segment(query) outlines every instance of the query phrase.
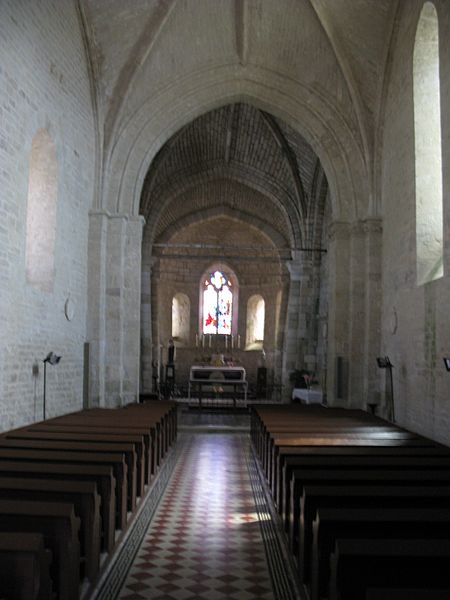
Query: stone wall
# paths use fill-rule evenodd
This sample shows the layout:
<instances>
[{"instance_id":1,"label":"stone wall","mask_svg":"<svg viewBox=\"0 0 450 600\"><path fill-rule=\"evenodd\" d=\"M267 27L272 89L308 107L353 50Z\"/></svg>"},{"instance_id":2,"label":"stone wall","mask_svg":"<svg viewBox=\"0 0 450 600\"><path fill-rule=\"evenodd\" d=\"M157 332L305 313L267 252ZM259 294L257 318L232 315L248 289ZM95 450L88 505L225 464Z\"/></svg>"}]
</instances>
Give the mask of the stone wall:
<instances>
[{"instance_id":1,"label":"stone wall","mask_svg":"<svg viewBox=\"0 0 450 600\"><path fill-rule=\"evenodd\" d=\"M448 301L450 297L449 258L448 251L450 235L449 227L450 157L450 113L448 100L450 89L450 42L448 34L450 23L448 3L439 0L435 3L439 20L441 91L442 151L444 214L444 244L447 249L444 259L444 276L429 283L418 285L416 274L415 153L413 87L413 57L415 33L423 3L419 1L408 2L401 14L391 57L390 76L385 105L383 128L382 196L383 214L383 283L382 354L388 355L393 364L395 411L398 422L407 427L447 443L450 439L449 373L445 371L442 358L449 354L450 338ZM381 388L385 397L390 383L385 380L385 372L380 372Z\"/></svg>"},{"instance_id":2,"label":"stone wall","mask_svg":"<svg viewBox=\"0 0 450 600\"><path fill-rule=\"evenodd\" d=\"M83 392L83 345L86 339L86 294L88 211L92 203L95 155L94 123L85 53L75 3L47 0L37 3L21 0L3 0L0 5L0 343L0 429L4 430L41 419L43 394L43 359L51 350L62 356L60 364L47 367L47 417L81 408ZM26 243L29 164L32 142L38 130L46 130L55 147L57 164L56 229L52 283L47 290L28 282L26 275ZM67 302L67 314L74 317L69 321L64 311Z\"/></svg>"}]
</instances>

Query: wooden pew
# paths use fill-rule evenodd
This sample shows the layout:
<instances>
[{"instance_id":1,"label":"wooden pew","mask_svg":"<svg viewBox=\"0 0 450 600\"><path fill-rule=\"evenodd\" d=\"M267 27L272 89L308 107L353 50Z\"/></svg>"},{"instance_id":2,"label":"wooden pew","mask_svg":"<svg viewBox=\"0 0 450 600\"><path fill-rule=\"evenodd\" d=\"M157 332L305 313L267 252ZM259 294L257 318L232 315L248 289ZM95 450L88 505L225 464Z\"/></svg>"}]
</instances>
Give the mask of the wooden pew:
<instances>
[{"instance_id":1,"label":"wooden pew","mask_svg":"<svg viewBox=\"0 0 450 600\"><path fill-rule=\"evenodd\" d=\"M9 532L37 532L43 535L45 544L52 551L52 564L50 570L55 589L59 600L79 600L79 549L78 534L80 523L79 518L75 516L73 504L0 500L0 531L4 533Z\"/></svg>"},{"instance_id":2,"label":"wooden pew","mask_svg":"<svg viewBox=\"0 0 450 600\"><path fill-rule=\"evenodd\" d=\"M42 534L34 533L12 532L4 533L0 532L0 598L11 598L15 600L49 600L52 596L52 582L50 577L51 551L44 546L44 539Z\"/></svg>"},{"instance_id":3,"label":"wooden pew","mask_svg":"<svg viewBox=\"0 0 450 600\"><path fill-rule=\"evenodd\" d=\"M21 500L43 502L59 502L73 504L76 516L80 518L80 550L82 569L81 576L86 575L90 581L94 581L98 573L100 564L100 497L97 491L97 486L95 482L85 481L78 481L54 480L41 478L37 479L13 477L0 477L0 500Z\"/></svg>"},{"instance_id":4,"label":"wooden pew","mask_svg":"<svg viewBox=\"0 0 450 600\"><path fill-rule=\"evenodd\" d=\"M438 600L444 589L448 595L441 597L447 600L450 587L450 569L448 568L450 556L450 540L431 540L426 537L411 539L338 539L330 559L330 600L366 600L366 593L371 588L415 588L416 596L398 596L399 600ZM429 590L435 595L417 596L418 589ZM388 596L389 600L397 600L397 596Z\"/></svg>"},{"instance_id":5,"label":"wooden pew","mask_svg":"<svg viewBox=\"0 0 450 600\"><path fill-rule=\"evenodd\" d=\"M65 431L61 432L54 428L48 429L30 426L29 428L24 428L7 432L3 437L10 439L59 441L95 444L95 449L100 450L103 444L114 445L112 451L122 451L126 452L129 450L128 445L132 444L136 457L137 487L137 496L143 496L145 483L148 483L148 477L145 470L149 469L148 458L145 452L145 445L143 437L139 435L123 434L87 433L84 431Z\"/></svg>"},{"instance_id":6,"label":"wooden pew","mask_svg":"<svg viewBox=\"0 0 450 600\"><path fill-rule=\"evenodd\" d=\"M30 437L38 439L46 439L47 434L52 435L47 439L66 439L58 436L68 436L67 439L72 439L74 438L101 443L105 442L110 443L121 442L134 443L138 462L141 455L145 458L145 466L144 470L145 478L145 484L149 484L154 470L154 463L156 454L155 449L155 443L152 439L151 434L146 428L142 433L136 429L131 433L122 427L101 426L94 423L82 424L83 420L77 417L76 424L62 423L50 421L43 423L38 423L29 428L17 430L8 433L8 437ZM142 441L143 446L141 454L140 445Z\"/></svg>"},{"instance_id":7,"label":"wooden pew","mask_svg":"<svg viewBox=\"0 0 450 600\"><path fill-rule=\"evenodd\" d=\"M419 484L414 486L398 486L395 481L376 486L372 485L321 485L304 485L301 501L298 538L299 542L297 558L300 578L303 582L308 580L311 567L311 552L313 540L313 523L317 510L329 508L448 508L450 504L450 486L423 486Z\"/></svg>"},{"instance_id":8,"label":"wooden pew","mask_svg":"<svg viewBox=\"0 0 450 600\"><path fill-rule=\"evenodd\" d=\"M316 437L313 436L309 437L304 436L292 438L274 439L272 444L269 463L275 465L277 458L277 448L280 446L286 446L303 447L307 446L314 447L337 447L341 446L360 447L409 447L434 447L436 444L424 438L414 437L406 439L395 437L384 439L377 439L370 436L366 436L358 434L353 435L347 434L342 434L341 436L335 435ZM269 482L271 477L271 473L269 470L268 476Z\"/></svg>"},{"instance_id":9,"label":"wooden pew","mask_svg":"<svg viewBox=\"0 0 450 600\"><path fill-rule=\"evenodd\" d=\"M0 449L4 448L13 449L25 449L50 450L55 452L66 451L74 453L90 453L94 454L116 453L122 457L127 467L128 486L127 497L127 507L129 511L133 511L136 506L136 500L138 488L137 483L137 467L136 456L133 444L109 444L105 443L93 444L89 442L50 440L20 439L11 439L6 437L0 436ZM142 494L144 485L143 472L139 476L139 490Z\"/></svg>"},{"instance_id":10,"label":"wooden pew","mask_svg":"<svg viewBox=\"0 0 450 600\"><path fill-rule=\"evenodd\" d=\"M422 470L426 469L441 470L450 470L450 456L426 457L416 455L408 456L397 456L395 451L392 456L366 452L356 447L354 455L331 454L325 457L313 454L309 456L296 457L296 460L288 461L284 464L281 480L281 485L277 485L278 495L278 506L286 531L289 531L289 517L291 510L291 495L295 498L295 487L291 494L291 487L292 474L303 469L309 470L354 469L359 471L375 469L410 470Z\"/></svg>"},{"instance_id":11,"label":"wooden pew","mask_svg":"<svg viewBox=\"0 0 450 600\"><path fill-rule=\"evenodd\" d=\"M343 446L341 447L280 447L277 459L277 476L271 487L275 502L281 512L283 489L287 489L291 473L294 468L299 468L309 464L336 464L351 465L362 457L379 457L379 461L387 458L401 460L418 459L418 467L422 463L427 466L434 463L426 462L430 459L436 459L435 463L444 466L450 465L450 450L445 448L399 447L394 446L382 447L361 447Z\"/></svg>"},{"instance_id":12,"label":"wooden pew","mask_svg":"<svg viewBox=\"0 0 450 600\"><path fill-rule=\"evenodd\" d=\"M113 550L115 542L115 523L116 517L115 482L112 467L100 465L84 465L40 463L36 461L32 462L21 462L0 460L0 476L4 477L23 478L33 479L44 476L45 479L82 481L95 482L101 499L100 509L101 515L102 542L101 546L103 551L109 552Z\"/></svg>"},{"instance_id":13,"label":"wooden pew","mask_svg":"<svg viewBox=\"0 0 450 600\"><path fill-rule=\"evenodd\" d=\"M311 573L311 600L318 600L327 593L328 583L330 579L330 558L337 539L356 539L360 538L365 540L381 538L386 541L390 539L405 540L409 538L416 538L434 540L440 539L448 544L447 548L450 548L448 533L450 529L450 509L389 509L385 508L377 509L325 509L318 510L313 526L313 539ZM447 567L446 581L450 584L450 571ZM385 551L388 555L390 545L387 541ZM358 572L355 567L354 573L355 579ZM378 573L381 579L384 574Z\"/></svg>"},{"instance_id":14,"label":"wooden pew","mask_svg":"<svg viewBox=\"0 0 450 600\"><path fill-rule=\"evenodd\" d=\"M144 438L146 450L151 466L150 471L151 475L155 475L162 458L158 428L156 424L151 427L143 424L137 425L135 422L129 425L123 421L119 423L117 419L102 420L90 417L89 420L79 413L74 415L65 415L64 420L60 418L49 421L46 421L44 425L39 424L33 427L33 430L42 431L46 431L51 430L63 432L75 432L78 426L79 432L91 433L96 435L123 434L130 433L133 435L142 435ZM150 478L147 478L146 483L149 483Z\"/></svg>"},{"instance_id":15,"label":"wooden pew","mask_svg":"<svg viewBox=\"0 0 450 600\"><path fill-rule=\"evenodd\" d=\"M450 470L433 471L429 470L405 470L381 469L343 470L339 469L307 470L294 471L291 480L291 498L289 516L289 527L296 533L290 534L291 551L296 554L298 547L298 537L300 513L300 499L303 493L304 486L320 484L337 485L388 485L392 484L401 485L421 485L425 486L450 485Z\"/></svg>"},{"instance_id":16,"label":"wooden pew","mask_svg":"<svg viewBox=\"0 0 450 600\"><path fill-rule=\"evenodd\" d=\"M59 451L57 452L47 450L33 450L0 448L0 460L17 461L17 463L35 461L41 463L41 468L45 463L54 464L62 463L67 466L71 464L80 465L99 465L112 466L116 483L116 523L118 528L122 530L125 529L127 521L127 467L123 456L119 453L100 453ZM46 466L43 471L46 472Z\"/></svg>"}]
</instances>

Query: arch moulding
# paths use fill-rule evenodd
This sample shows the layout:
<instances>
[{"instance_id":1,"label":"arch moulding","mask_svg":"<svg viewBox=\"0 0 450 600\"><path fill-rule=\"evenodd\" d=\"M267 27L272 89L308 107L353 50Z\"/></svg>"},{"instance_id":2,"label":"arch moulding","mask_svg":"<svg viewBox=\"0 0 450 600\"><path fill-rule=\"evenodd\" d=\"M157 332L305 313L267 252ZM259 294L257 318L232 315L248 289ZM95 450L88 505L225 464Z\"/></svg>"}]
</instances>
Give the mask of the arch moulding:
<instances>
[{"instance_id":1,"label":"arch moulding","mask_svg":"<svg viewBox=\"0 0 450 600\"><path fill-rule=\"evenodd\" d=\"M229 103L242 102L251 104L281 119L304 136L319 157L324 167L331 190L333 219L352 220L368 215L370 191L367 186L368 178L360 141L351 126L342 118L329 99L291 79L261 68L243 68L241 75L234 66L202 71L180 80L151 98L147 98L119 129L114 143L105 162L105 188L103 206L113 212L137 215L145 176L154 157L161 147L181 128L200 115Z\"/></svg>"}]
</instances>

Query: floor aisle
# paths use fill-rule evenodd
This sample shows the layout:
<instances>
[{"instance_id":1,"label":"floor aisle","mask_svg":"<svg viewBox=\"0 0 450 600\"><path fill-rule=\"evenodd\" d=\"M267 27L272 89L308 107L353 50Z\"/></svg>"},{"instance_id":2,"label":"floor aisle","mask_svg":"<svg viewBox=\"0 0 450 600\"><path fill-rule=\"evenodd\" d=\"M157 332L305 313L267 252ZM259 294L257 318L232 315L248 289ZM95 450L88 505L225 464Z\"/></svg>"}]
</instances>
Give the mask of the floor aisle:
<instances>
[{"instance_id":1,"label":"floor aisle","mask_svg":"<svg viewBox=\"0 0 450 600\"><path fill-rule=\"evenodd\" d=\"M232 434L195 434L186 437L183 449L165 493L154 516L119 596L119 600L226 600L274 600L261 531L246 460L249 442L248 436Z\"/></svg>"}]
</instances>

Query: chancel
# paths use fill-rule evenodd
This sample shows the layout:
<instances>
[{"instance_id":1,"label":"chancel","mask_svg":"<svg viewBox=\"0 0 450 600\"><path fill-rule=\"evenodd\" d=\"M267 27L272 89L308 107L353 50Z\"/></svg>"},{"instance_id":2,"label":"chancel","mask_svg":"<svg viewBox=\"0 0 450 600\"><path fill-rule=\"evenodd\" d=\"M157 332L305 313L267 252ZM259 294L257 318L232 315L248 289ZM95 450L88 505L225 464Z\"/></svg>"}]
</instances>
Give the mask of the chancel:
<instances>
[{"instance_id":1,"label":"chancel","mask_svg":"<svg viewBox=\"0 0 450 600\"><path fill-rule=\"evenodd\" d=\"M450 475L449 328L448 307L450 260L450 2L446 0L42 0L0 0L0 597L21 600L170 599L295 600L433 600L450 597Z\"/></svg>"}]
</instances>

